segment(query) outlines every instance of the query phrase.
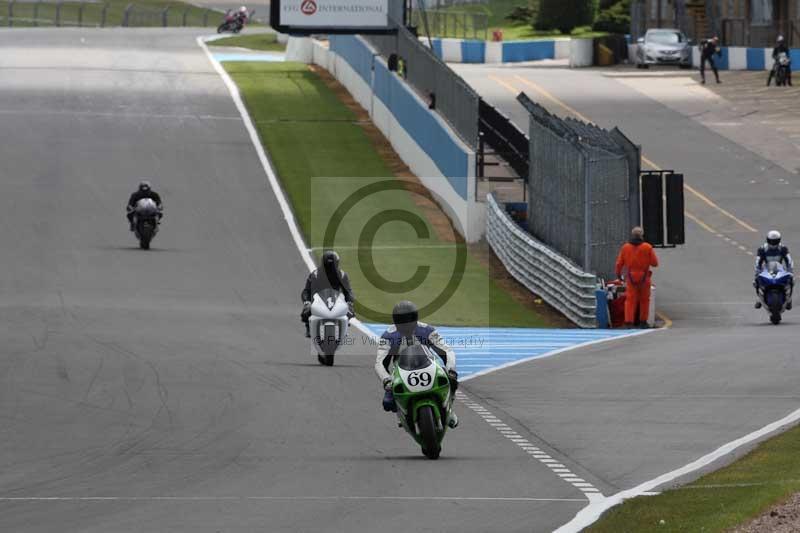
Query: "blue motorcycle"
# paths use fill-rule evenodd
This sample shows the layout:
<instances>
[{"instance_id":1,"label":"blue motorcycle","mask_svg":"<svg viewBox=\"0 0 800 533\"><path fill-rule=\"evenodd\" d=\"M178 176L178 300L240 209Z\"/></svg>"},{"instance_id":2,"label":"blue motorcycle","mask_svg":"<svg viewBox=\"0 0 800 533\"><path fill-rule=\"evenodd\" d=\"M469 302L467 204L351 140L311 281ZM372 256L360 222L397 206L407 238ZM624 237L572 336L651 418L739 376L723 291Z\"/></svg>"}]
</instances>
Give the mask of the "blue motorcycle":
<instances>
[{"instance_id":1,"label":"blue motorcycle","mask_svg":"<svg viewBox=\"0 0 800 533\"><path fill-rule=\"evenodd\" d=\"M783 265L777 262L770 262L759 273L756 278L756 286L759 298L765 311L769 314L771 323L776 325L780 323L783 312L787 309L787 305L791 300L793 285L793 277L792 273L786 270Z\"/></svg>"}]
</instances>

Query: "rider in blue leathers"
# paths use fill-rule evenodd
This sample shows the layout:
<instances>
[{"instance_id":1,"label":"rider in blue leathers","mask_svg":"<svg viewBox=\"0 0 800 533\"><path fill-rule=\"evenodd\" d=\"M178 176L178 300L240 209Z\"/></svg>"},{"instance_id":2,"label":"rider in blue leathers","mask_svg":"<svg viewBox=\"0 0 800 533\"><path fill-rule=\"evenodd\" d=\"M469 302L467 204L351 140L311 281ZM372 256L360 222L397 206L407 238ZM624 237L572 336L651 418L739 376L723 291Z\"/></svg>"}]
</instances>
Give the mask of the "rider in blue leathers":
<instances>
[{"instance_id":1,"label":"rider in blue leathers","mask_svg":"<svg viewBox=\"0 0 800 533\"><path fill-rule=\"evenodd\" d=\"M390 371L396 357L402 347L417 342L430 348L441 357L445 364L453 391L457 390L456 355L452 348L445 342L434 327L418 321L418 310L415 304L409 301L400 301L393 309L392 313L394 325L389 327L380 339L375 366L375 370L384 387L385 393L383 401L383 406L386 411L395 411L396 407L391 387L392 379ZM447 424L454 429L458 424L458 418L451 409L451 416Z\"/></svg>"},{"instance_id":2,"label":"rider in blue leathers","mask_svg":"<svg viewBox=\"0 0 800 533\"><path fill-rule=\"evenodd\" d=\"M754 267L756 279L765 265L771 262L782 263L788 272L793 272L793 262L788 247L781 244L781 233L775 230L773 230L768 233L766 242L758 248ZM792 280L790 285L791 289L787 299L786 308L789 311L792 307L791 297L793 292L794 281ZM756 310L762 307L761 301L757 300L755 306ZM758 289L757 282L754 283L758 295Z\"/></svg>"}]
</instances>

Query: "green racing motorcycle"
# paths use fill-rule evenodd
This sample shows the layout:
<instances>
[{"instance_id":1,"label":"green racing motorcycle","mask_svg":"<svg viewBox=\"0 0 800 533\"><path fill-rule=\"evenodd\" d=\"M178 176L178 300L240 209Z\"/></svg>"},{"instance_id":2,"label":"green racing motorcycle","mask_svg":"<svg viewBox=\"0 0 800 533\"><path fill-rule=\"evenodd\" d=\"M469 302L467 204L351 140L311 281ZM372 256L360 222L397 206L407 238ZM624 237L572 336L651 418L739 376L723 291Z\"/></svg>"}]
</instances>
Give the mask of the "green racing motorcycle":
<instances>
[{"instance_id":1,"label":"green racing motorcycle","mask_svg":"<svg viewBox=\"0 0 800 533\"><path fill-rule=\"evenodd\" d=\"M392 391L397 408L396 412L400 425L410 434L421 447L423 454L430 459L437 459L441 452L441 444L448 427L454 396L448 375L441 359L429 348L421 344L413 344L402 349L395 360L392 378Z\"/></svg>"}]
</instances>

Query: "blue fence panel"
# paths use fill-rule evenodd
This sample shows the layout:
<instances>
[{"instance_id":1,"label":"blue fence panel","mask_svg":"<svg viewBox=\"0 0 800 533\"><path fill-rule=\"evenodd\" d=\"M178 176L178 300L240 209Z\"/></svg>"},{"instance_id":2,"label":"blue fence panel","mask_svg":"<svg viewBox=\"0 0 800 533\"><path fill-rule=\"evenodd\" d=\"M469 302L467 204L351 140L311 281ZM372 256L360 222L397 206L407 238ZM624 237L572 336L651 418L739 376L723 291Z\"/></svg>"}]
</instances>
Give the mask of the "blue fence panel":
<instances>
[{"instance_id":1,"label":"blue fence panel","mask_svg":"<svg viewBox=\"0 0 800 533\"><path fill-rule=\"evenodd\" d=\"M747 48L746 55L747 53L747 70L764 70L766 66L765 63L765 54L763 48Z\"/></svg>"},{"instance_id":2,"label":"blue fence panel","mask_svg":"<svg viewBox=\"0 0 800 533\"><path fill-rule=\"evenodd\" d=\"M462 63L485 63L485 52L486 46L485 41L465 40L461 42Z\"/></svg>"},{"instance_id":3,"label":"blue fence panel","mask_svg":"<svg viewBox=\"0 0 800 533\"><path fill-rule=\"evenodd\" d=\"M516 42L512 41L503 43L502 48L502 62L515 62L545 59L553 59L555 56L555 41L522 41Z\"/></svg>"},{"instance_id":4,"label":"blue fence panel","mask_svg":"<svg viewBox=\"0 0 800 533\"><path fill-rule=\"evenodd\" d=\"M371 72L373 59L373 55L366 45L359 41L356 37L347 35L332 35L330 38L330 50L344 58L347 62L358 74L365 82L369 84L371 80Z\"/></svg>"},{"instance_id":5,"label":"blue fence panel","mask_svg":"<svg viewBox=\"0 0 800 533\"><path fill-rule=\"evenodd\" d=\"M790 57L792 65L795 65L800 66L800 49L796 49L792 48L794 49L790 49ZM793 67L793 71L796 67Z\"/></svg>"},{"instance_id":6,"label":"blue fence panel","mask_svg":"<svg viewBox=\"0 0 800 533\"><path fill-rule=\"evenodd\" d=\"M390 109L391 103L391 89L390 84L392 75L386 66L379 61L375 61L374 66L374 73L373 92L386 107Z\"/></svg>"},{"instance_id":7,"label":"blue fence panel","mask_svg":"<svg viewBox=\"0 0 800 533\"><path fill-rule=\"evenodd\" d=\"M729 51L727 47L722 47L721 50L722 53L721 56L715 56L714 58L716 65L719 70L729 70Z\"/></svg>"},{"instance_id":8,"label":"blue fence panel","mask_svg":"<svg viewBox=\"0 0 800 533\"><path fill-rule=\"evenodd\" d=\"M440 124L429 110L411 93L411 89L406 86L400 79L393 75L389 75L390 90L391 96L390 111L396 119L409 135L432 160L447 179L455 191L465 200L468 196L468 186L467 182L468 162L467 154L451 136L446 128Z\"/></svg>"},{"instance_id":9,"label":"blue fence panel","mask_svg":"<svg viewBox=\"0 0 800 533\"><path fill-rule=\"evenodd\" d=\"M433 51L436 56L441 59L443 58L443 52L442 43L441 39L432 39Z\"/></svg>"}]
</instances>

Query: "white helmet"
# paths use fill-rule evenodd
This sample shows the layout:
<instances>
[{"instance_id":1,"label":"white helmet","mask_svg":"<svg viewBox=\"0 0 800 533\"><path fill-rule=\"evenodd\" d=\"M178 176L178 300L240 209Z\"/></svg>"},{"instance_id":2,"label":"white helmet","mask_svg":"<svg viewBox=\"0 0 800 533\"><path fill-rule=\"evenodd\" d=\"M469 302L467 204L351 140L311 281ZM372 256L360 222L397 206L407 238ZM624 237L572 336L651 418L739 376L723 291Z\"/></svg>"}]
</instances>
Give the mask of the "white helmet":
<instances>
[{"instance_id":1,"label":"white helmet","mask_svg":"<svg viewBox=\"0 0 800 533\"><path fill-rule=\"evenodd\" d=\"M247 12L247 8L245 6L241 6L239 9L240 14L241 13L245 13Z\"/></svg>"},{"instance_id":2,"label":"white helmet","mask_svg":"<svg viewBox=\"0 0 800 533\"><path fill-rule=\"evenodd\" d=\"M771 246L776 246L780 245L781 241L781 232L774 230L768 232L767 237L767 243Z\"/></svg>"},{"instance_id":3,"label":"white helmet","mask_svg":"<svg viewBox=\"0 0 800 533\"><path fill-rule=\"evenodd\" d=\"M784 41L784 37L783 35L779 35L777 38L777 42L779 42L779 43Z\"/></svg>"}]
</instances>

